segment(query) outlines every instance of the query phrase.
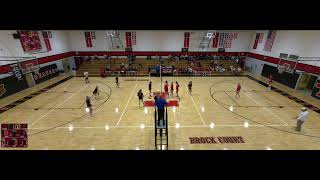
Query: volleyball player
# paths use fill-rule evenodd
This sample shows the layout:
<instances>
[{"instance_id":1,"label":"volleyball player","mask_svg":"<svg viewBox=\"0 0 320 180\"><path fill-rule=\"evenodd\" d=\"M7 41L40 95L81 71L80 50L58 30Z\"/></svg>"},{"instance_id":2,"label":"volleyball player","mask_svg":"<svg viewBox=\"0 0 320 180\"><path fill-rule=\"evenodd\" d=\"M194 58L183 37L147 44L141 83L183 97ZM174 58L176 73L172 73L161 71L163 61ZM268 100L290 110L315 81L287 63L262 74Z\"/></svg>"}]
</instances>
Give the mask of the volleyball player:
<instances>
[{"instance_id":1,"label":"volleyball player","mask_svg":"<svg viewBox=\"0 0 320 180\"><path fill-rule=\"evenodd\" d=\"M116 77L116 87L119 88L119 79L117 74Z\"/></svg>"},{"instance_id":2,"label":"volleyball player","mask_svg":"<svg viewBox=\"0 0 320 180\"><path fill-rule=\"evenodd\" d=\"M189 94L192 95L192 81L190 81L188 85Z\"/></svg>"},{"instance_id":3,"label":"volleyball player","mask_svg":"<svg viewBox=\"0 0 320 180\"><path fill-rule=\"evenodd\" d=\"M240 93L241 87L240 83L237 84L236 93L236 97L240 97Z\"/></svg>"},{"instance_id":4,"label":"volleyball player","mask_svg":"<svg viewBox=\"0 0 320 180\"><path fill-rule=\"evenodd\" d=\"M149 92L149 98L153 97L152 96L151 93L152 95L152 81L150 81L148 86Z\"/></svg>"},{"instance_id":5,"label":"volleyball player","mask_svg":"<svg viewBox=\"0 0 320 180\"><path fill-rule=\"evenodd\" d=\"M170 92L172 98L174 95L174 83L172 81L170 88Z\"/></svg>"},{"instance_id":6,"label":"volleyball player","mask_svg":"<svg viewBox=\"0 0 320 180\"><path fill-rule=\"evenodd\" d=\"M176 97L180 98L179 97L179 93L178 95L179 89L179 84L176 80Z\"/></svg>"},{"instance_id":7,"label":"volleyball player","mask_svg":"<svg viewBox=\"0 0 320 180\"><path fill-rule=\"evenodd\" d=\"M168 87L168 82L166 80L164 87L165 92L165 96L168 97L169 96Z\"/></svg>"},{"instance_id":8,"label":"volleyball player","mask_svg":"<svg viewBox=\"0 0 320 180\"><path fill-rule=\"evenodd\" d=\"M140 108L140 103L141 101L143 106L144 105L143 98L144 96L142 90L140 89L137 95L139 100L139 106Z\"/></svg>"},{"instance_id":9,"label":"volleyball player","mask_svg":"<svg viewBox=\"0 0 320 180\"><path fill-rule=\"evenodd\" d=\"M89 73L88 72L84 72L85 80L86 85L88 82L89 84Z\"/></svg>"},{"instance_id":10,"label":"volleyball player","mask_svg":"<svg viewBox=\"0 0 320 180\"><path fill-rule=\"evenodd\" d=\"M97 85L93 92L93 94L95 97L96 100L98 96L99 98L99 90Z\"/></svg>"},{"instance_id":11,"label":"volleyball player","mask_svg":"<svg viewBox=\"0 0 320 180\"><path fill-rule=\"evenodd\" d=\"M90 97L88 96L86 96L86 103L87 107L89 110L90 116L93 116L93 112L92 105L90 99Z\"/></svg>"}]
</instances>

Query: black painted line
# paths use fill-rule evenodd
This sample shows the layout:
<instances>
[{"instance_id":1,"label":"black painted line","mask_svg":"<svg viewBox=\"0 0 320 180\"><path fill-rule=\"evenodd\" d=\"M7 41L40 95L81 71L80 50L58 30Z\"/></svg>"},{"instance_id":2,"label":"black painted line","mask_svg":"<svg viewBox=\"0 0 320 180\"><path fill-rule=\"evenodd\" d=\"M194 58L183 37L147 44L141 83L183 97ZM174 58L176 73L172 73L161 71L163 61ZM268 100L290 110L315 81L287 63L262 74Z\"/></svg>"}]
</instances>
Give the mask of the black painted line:
<instances>
[{"instance_id":1,"label":"black painted line","mask_svg":"<svg viewBox=\"0 0 320 180\"><path fill-rule=\"evenodd\" d=\"M224 93L227 94L227 95L231 100L237 104L237 106L242 106L237 102L226 92Z\"/></svg>"},{"instance_id":2,"label":"black painted line","mask_svg":"<svg viewBox=\"0 0 320 180\"><path fill-rule=\"evenodd\" d=\"M36 96L43 93L44 92L52 88L57 86L58 85L59 85L64 82L74 77L71 76L66 78L65 78L51 85L49 85L49 86L35 92L20 99L2 108L1 107L0 114L10 109L11 109L16 106L21 104L30 99L31 99Z\"/></svg>"},{"instance_id":3,"label":"black painted line","mask_svg":"<svg viewBox=\"0 0 320 180\"><path fill-rule=\"evenodd\" d=\"M299 104L303 106L305 106L314 111L320 114L320 109L316 107L311 104L304 101L283 91L274 87L272 87L272 90L284 96L293 101L294 101ZM247 76L248 78L253 80L267 87L268 85L265 83L255 78L248 75Z\"/></svg>"}]
</instances>

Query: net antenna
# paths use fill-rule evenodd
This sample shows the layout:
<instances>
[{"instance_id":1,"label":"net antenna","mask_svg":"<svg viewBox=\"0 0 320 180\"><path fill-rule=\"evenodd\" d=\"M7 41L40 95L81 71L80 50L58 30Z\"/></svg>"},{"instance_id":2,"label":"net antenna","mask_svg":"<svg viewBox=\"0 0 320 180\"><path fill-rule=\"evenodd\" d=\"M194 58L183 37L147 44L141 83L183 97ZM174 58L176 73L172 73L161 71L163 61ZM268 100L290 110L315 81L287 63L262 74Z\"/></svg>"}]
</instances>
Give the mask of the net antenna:
<instances>
[{"instance_id":1,"label":"net antenna","mask_svg":"<svg viewBox=\"0 0 320 180\"><path fill-rule=\"evenodd\" d=\"M34 56L25 57L23 56L0 56L0 62L3 62L0 64L7 65L17 65L23 74L32 73L32 72L37 73L39 72L40 66L36 57Z\"/></svg>"}]
</instances>

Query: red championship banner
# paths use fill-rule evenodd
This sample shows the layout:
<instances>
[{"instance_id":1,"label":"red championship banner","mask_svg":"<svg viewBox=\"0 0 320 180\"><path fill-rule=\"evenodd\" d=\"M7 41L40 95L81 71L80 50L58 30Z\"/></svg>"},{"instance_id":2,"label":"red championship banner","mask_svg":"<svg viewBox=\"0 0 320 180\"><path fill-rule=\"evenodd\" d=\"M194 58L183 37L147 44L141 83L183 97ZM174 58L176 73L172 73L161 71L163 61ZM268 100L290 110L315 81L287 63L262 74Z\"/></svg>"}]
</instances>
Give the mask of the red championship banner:
<instances>
[{"instance_id":1,"label":"red championship banner","mask_svg":"<svg viewBox=\"0 0 320 180\"><path fill-rule=\"evenodd\" d=\"M253 44L253 49L256 49L259 41L260 35L260 33L257 33L255 39L254 46Z\"/></svg>"},{"instance_id":2,"label":"red championship banner","mask_svg":"<svg viewBox=\"0 0 320 180\"><path fill-rule=\"evenodd\" d=\"M258 33L260 34L259 37L259 43L262 43L263 38L264 34L265 33Z\"/></svg>"},{"instance_id":3,"label":"red championship banner","mask_svg":"<svg viewBox=\"0 0 320 180\"><path fill-rule=\"evenodd\" d=\"M42 48L39 36L37 31L29 31L21 30L23 31L19 31L20 36L20 40L24 51L29 52L27 51L32 51L41 50Z\"/></svg>"},{"instance_id":4,"label":"red championship banner","mask_svg":"<svg viewBox=\"0 0 320 180\"><path fill-rule=\"evenodd\" d=\"M84 32L85 34L86 43L87 47L93 47L92 41L91 34L90 32Z\"/></svg>"},{"instance_id":5,"label":"red championship banner","mask_svg":"<svg viewBox=\"0 0 320 180\"><path fill-rule=\"evenodd\" d=\"M136 32L132 32L132 45L136 45Z\"/></svg>"},{"instance_id":6,"label":"red championship banner","mask_svg":"<svg viewBox=\"0 0 320 180\"><path fill-rule=\"evenodd\" d=\"M212 48L218 48L218 44L219 34L218 31L213 38L212 37L213 41L212 44Z\"/></svg>"},{"instance_id":7,"label":"red championship banner","mask_svg":"<svg viewBox=\"0 0 320 180\"><path fill-rule=\"evenodd\" d=\"M184 35L184 48L189 48L190 32L185 32Z\"/></svg>"},{"instance_id":8,"label":"red championship banner","mask_svg":"<svg viewBox=\"0 0 320 180\"><path fill-rule=\"evenodd\" d=\"M127 32L125 33L126 35L126 46L127 48L131 48L132 46L131 32Z\"/></svg>"},{"instance_id":9,"label":"red championship banner","mask_svg":"<svg viewBox=\"0 0 320 180\"><path fill-rule=\"evenodd\" d=\"M42 33L44 40L47 50L47 51L51 51L52 50L49 38L47 31L42 31Z\"/></svg>"}]
</instances>

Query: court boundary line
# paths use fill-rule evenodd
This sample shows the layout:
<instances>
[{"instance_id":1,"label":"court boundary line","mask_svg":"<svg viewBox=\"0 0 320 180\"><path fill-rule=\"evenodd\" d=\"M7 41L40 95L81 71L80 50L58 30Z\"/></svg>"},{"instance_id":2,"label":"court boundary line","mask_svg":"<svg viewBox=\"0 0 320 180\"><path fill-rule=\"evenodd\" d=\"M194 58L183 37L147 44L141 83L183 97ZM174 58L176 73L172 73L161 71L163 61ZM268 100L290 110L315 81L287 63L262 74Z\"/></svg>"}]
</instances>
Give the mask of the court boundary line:
<instances>
[{"instance_id":1,"label":"court boundary line","mask_svg":"<svg viewBox=\"0 0 320 180\"><path fill-rule=\"evenodd\" d=\"M42 133L47 132L54 129L61 127L63 127L65 125L80 119L89 114L89 113L90 112L86 113L77 118L73 119L72 120L65 123L61 124L57 126L56 126L46 129L43 130L29 135L30 136L36 135ZM110 86L106 83L104 84L109 88L110 92L110 93L107 99L95 109L95 110L99 108L99 107L107 102L111 96L112 92L112 90Z\"/></svg>"},{"instance_id":2,"label":"court boundary line","mask_svg":"<svg viewBox=\"0 0 320 180\"><path fill-rule=\"evenodd\" d=\"M68 76L54 83L42 88L42 89L39 90L23 97L3 107L0 107L0 114L1 114L23 103L49 90L63 83L64 82L69 80L73 78L73 76ZM30 88L25 89L26 90ZM15 94L17 94L16 92ZM12 95L14 95L13 93ZM5 98L7 98L6 96Z\"/></svg>"},{"instance_id":3,"label":"court boundary line","mask_svg":"<svg viewBox=\"0 0 320 180\"><path fill-rule=\"evenodd\" d=\"M261 108L266 111L267 111L273 115L275 117L281 121L287 126L288 126L288 123L283 120L281 119L283 118L281 118L272 112L268 109L267 110L264 106L264 108ZM261 104L254 100L255 99L251 97L245 93L241 93L243 94L256 103L256 104L261 105Z\"/></svg>"},{"instance_id":4,"label":"court boundary line","mask_svg":"<svg viewBox=\"0 0 320 180\"><path fill-rule=\"evenodd\" d=\"M296 132L288 131L290 130L281 129L268 125L266 125L262 123L255 121L235 112L231 111L231 113L243 118L243 119L250 120L248 121L256 123L265 127L272 128L270 129L276 130L283 133L287 133L297 135L313 138L320 138L320 136L318 136L307 134L303 134ZM219 101L214 98L211 90L214 85L210 85L212 86L209 88L209 92L211 96L211 97L217 104L223 108L228 111L228 109L222 105L220 104L224 104L223 103ZM288 127L287 125L286 127Z\"/></svg>"},{"instance_id":5,"label":"court boundary line","mask_svg":"<svg viewBox=\"0 0 320 180\"><path fill-rule=\"evenodd\" d=\"M201 120L203 124L203 126L207 126L206 125L199 110L198 109L196 104L192 95L189 94L189 97L191 97L193 103L196 109ZM184 85L185 83L185 87L187 90L187 94L188 92L189 91L187 86L185 82Z\"/></svg>"},{"instance_id":6,"label":"court boundary line","mask_svg":"<svg viewBox=\"0 0 320 180\"><path fill-rule=\"evenodd\" d=\"M28 127L32 127L34 125L49 114L58 109L54 109L57 108L62 105L66 102L71 98L77 94L73 94L71 95L62 102L56 106L44 115L37 119L36 121L32 122L32 124ZM86 85L83 87L78 91L80 91L88 87L88 85Z\"/></svg>"},{"instance_id":7,"label":"court boundary line","mask_svg":"<svg viewBox=\"0 0 320 180\"><path fill-rule=\"evenodd\" d=\"M105 129L105 126L73 126L73 129ZM181 126L178 128L176 129L185 128L209 128L210 130L210 126L206 125L207 126L199 125L187 125L185 126ZM215 125L213 129L216 127L243 127L244 129L244 125L238 124L229 124L231 125L225 124L226 125L220 124L222 125L217 124L219 125ZM113 129L122 128L136 128L141 129L140 124L138 127L138 125L136 126L107 126L110 128L115 128ZM281 124L272 124L270 125L267 126L282 127L288 127ZM27 128L31 130L42 129L47 129L50 127L39 127L37 128ZM252 127L266 127L263 125L249 125L248 129L249 128ZM67 129L70 127L58 127L55 129ZM175 128L177 127L173 125L167 126L171 128ZM145 126L145 128L154 128L154 126ZM292 127L294 127L293 125Z\"/></svg>"},{"instance_id":8,"label":"court boundary line","mask_svg":"<svg viewBox=\"0 0 320 180\"><path fill-rule=\"evenodd\" d=\"M132 97L134 92L135 92L135 90L138 84L136 84L135 87L132 92L130 96L124 109L122 112L122 113L116 125L117 127L119 125L120 121L121 121L125 111L126 111L128 105L131 100Z\"/></svg>"}]
</instances>

